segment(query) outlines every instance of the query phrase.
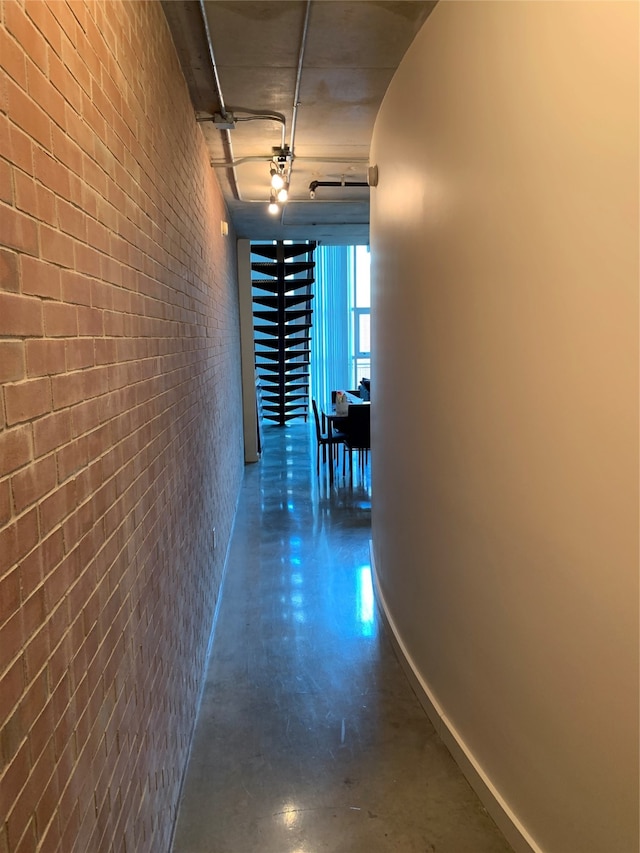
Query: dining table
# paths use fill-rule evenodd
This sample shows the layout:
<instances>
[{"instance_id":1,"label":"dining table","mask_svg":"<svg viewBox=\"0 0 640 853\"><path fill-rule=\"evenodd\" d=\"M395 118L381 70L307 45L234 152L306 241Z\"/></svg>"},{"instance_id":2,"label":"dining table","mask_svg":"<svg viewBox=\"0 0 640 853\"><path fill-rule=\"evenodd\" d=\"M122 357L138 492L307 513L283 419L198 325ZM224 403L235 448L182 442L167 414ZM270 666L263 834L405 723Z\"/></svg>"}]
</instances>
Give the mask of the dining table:
<instances>
[{"instance_id":1,"label":"dining table","mask_svg":"<svg viewBox=\"0 0 640 853\"><path fill-rule=\"evenodd\" d=\"M330 448L333 440L333 429L340 430L340 426L346 424L348 418L348 414L337 414L335 407L335 403L332 401L322 405L321 409L323 418L327 425L327 433ZM348 392L344 392L346 395L347 401L349 405L370 405L369 401L366 401L359 397ZM329 478L331 484L333 481L333 465L329 465Z\"/></svg>"}]
</instances>

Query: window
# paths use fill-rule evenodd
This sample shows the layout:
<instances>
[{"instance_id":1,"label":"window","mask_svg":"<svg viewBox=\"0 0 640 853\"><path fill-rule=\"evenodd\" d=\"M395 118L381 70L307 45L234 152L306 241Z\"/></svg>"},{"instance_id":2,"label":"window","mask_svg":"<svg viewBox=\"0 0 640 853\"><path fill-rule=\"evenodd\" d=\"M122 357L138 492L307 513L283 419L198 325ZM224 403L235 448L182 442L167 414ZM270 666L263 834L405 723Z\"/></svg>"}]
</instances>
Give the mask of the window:
<instances>
[{"instance_id":1,"label":"window","mask_svg":"<svg viewBox=\"0 0 640 853\"><path fill-rule=\"evenodd\" d=\"M367 246L321 246L317 247L315 254L315 298L313 302L313 323L311 349L311 395L321 402L328 399L332 390L358 388L361 378L370 376L370 253Z\"/></svg>"},{"instance_id":2,"label":"window","mask_svg":"<svg viewBox=\"0 0 640 853\"><path fill-rule=\"evenodd\" d=\"M368 247L362 246L355 246L353 254L353 309L353 334L352 363L352 388L357 388L363 376L369 378L371 352L370 339L370 253Z\"/></svg>"}]
</instances>

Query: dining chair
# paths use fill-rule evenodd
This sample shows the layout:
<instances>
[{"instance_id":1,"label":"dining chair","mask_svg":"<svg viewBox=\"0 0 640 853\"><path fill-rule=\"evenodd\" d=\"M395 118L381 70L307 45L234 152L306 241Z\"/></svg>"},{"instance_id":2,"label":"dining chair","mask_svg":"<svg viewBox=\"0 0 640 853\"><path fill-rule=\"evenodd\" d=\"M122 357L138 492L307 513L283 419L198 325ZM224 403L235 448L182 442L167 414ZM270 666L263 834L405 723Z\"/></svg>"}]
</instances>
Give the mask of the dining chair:
<instances>
[{"instance_id":1,"label":"dining chair","mask_svg":"<svg viewBox=\"0 0 640 853\"><path fill-rule=\"evenodd\" d=\"M349 466L352 467L352 452L357 450L360 469L364 469L367 462L370 449L370 405L362 404L349 405L346 423L343 428L344 434L344 452L349 458ZM343 457L343 474L345 470L345 461Z\"/></svg>"},{"instance_id":2,"label":"dining chair","mask_svg":"<svg viewBox=\"0 0 640 853\"><path fill-rule=\"evenodd\" d=\"M341 431L333 430L331 437L324 431L324 427L321 427L317 403L315 399L312 399L312 405L316 431L317 449L316 460L317 472L319 475L320 469L320 453L322 448L322 454L323 464L327 462L327 451L332 465L339 444L344 446L345 436Z\"/></svg>"}]
</instances>

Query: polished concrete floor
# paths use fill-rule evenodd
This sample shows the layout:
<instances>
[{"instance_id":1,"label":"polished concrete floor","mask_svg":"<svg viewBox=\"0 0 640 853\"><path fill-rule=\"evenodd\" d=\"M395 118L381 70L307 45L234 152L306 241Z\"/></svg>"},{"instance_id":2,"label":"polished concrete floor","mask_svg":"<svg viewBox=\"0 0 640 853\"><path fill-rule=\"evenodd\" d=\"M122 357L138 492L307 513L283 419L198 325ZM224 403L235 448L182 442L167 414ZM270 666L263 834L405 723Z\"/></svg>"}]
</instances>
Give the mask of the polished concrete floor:
<instances>
[{"instance_id":1,"label":"polished concrete floor","mask_svg":"<svg viewBox=\"0 0 640 853\"><path fill-rule=\"evenodd\" d=\"M263 459L246 470L212 650L174 840L174 853L504 853L511 850L459 771L425 715L395 657L376 610L369 559L371 493L369 471L342 478L341 469L332 486L315 472L315 451L309 426L302 423L265 429Z\"/></svg>"}]
</instances>

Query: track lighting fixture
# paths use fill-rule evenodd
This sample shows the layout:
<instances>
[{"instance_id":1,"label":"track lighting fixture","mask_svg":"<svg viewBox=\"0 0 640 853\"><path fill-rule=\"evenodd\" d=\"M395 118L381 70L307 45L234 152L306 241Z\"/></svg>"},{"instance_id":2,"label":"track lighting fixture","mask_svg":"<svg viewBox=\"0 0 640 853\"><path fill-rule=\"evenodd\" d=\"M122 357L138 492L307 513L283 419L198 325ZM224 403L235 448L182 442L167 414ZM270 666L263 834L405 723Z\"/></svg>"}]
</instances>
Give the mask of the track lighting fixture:
<instances>
[{"instance_id":1,"label":"track lighting fixture","mask_svg":"<svg viewBox=\"0 0 640 853\"><path fill-rule=\"evenodd\" d=\"M276 214L280 210L279 205L288 202L289 185L287 169L291 160L291 153L287 146L273 149L273 155L270 165L270 184L271 190L270 194L269 213Z\"/></svg>"}]
</instances>

